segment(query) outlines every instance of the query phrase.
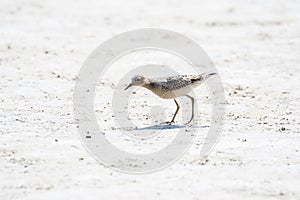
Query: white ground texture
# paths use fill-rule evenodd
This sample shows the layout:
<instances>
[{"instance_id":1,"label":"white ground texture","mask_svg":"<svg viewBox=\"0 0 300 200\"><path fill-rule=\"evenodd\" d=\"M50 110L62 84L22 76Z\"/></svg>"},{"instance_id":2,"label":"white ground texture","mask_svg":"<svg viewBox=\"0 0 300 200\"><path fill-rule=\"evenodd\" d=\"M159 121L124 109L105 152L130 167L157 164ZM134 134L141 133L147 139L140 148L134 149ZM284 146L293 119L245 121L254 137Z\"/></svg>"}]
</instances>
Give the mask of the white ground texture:
<instances>
[{"instance_id":1,"label":"white ground texture","mask_svg":"<svg viewBox=\"0 0 300 200\"><path fill-rule=\"evenodd\" d=\"M0 184L0 199L20 199L24 200L53 199L150 199L300 199L300 65L300 0L253 0L237 1L225 0L203 1L199 0L185 1L158 0L152 1L139 0L117 1L74 1L0 0ZM140 175L125 174L111 169L97 162L85 149L81 143L73 114L73 95L75 80L84 61L93 50L104 41L119 33L130 30L145 27L153 27L170 29L184 34L198 42L212 59L224 84L226 100L226 112L222 134L219 141L204 163L199 160L201 142L210 126L210 98L204 85L195 90L199 114L194 123L202 128L196 133L198 137L187 152L171 166L157 172ZM110 107L109 96L113 89L114 80L108 78L101 80L96 97L95 110L98 120L110 141L120 148L131 139L126 138L113 123L113 117L109 112ZM149 114L152 103L166 109L166 117L170 118L176 106L171 100L161 100L145 89L137 89L129 103L130 116L137 127L145 127L158 122ZM160 132L151 138L147 145L143 145L139 142L132 142L126 147L129 152L148 152L164 147L177 133L177 128ZM167 65L168 56L149 53L125 58L114 64L118 67L154 63ZM174 68L180 66L180 61L170 59ZM114 75L122 77L123 70L115 70ZM176 122L182 124L180 112ZM160 58L165 58L163 63L159 63Z\"/></svg>"}]
</instances>

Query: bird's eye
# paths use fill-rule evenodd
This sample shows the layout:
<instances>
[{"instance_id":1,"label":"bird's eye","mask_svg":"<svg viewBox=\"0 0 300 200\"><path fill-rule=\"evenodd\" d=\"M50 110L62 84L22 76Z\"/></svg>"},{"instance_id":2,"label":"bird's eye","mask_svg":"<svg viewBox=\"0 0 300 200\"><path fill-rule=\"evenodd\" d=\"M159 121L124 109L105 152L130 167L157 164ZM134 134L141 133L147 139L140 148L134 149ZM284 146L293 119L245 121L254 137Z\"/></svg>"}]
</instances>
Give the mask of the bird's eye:
<instances>
[{"instance_id":1,"label":"bird's eye","mask_svg":"<svg viewBox=\"0 0 300 200\"><path fill-rule=\"evenodd\" d=\"M137 83L138 82L142 80L139 78L136 79Z\"/></svg>"}]
</instances>

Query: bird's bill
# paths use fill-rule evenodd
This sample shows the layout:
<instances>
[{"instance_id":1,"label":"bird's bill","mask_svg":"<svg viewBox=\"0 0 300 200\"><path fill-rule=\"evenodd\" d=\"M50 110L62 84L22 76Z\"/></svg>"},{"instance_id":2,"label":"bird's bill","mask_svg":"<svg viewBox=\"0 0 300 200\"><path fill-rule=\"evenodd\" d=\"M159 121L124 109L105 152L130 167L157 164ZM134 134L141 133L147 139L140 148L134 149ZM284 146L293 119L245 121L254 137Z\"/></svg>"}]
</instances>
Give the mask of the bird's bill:
<instances>
[{"instance_id":1,"label":"bird's bill","mask_svg":"<svg viewBox=\"0 0 300 200\"><path fill-rule=\"evenodd\" d=\"M126 90L132 86L132 84L130 84L123 90Z\"/></svg>"}]
</instances>

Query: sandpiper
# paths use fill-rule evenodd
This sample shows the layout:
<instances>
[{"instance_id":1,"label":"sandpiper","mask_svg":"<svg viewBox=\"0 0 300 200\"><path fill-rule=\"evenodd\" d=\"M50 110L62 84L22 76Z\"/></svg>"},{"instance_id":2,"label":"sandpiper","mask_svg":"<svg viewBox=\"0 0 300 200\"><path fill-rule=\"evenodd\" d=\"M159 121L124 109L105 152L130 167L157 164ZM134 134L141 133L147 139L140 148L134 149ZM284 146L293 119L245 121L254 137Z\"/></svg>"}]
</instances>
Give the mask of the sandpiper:
<instances>
[{"instance_id":1,"label":"sandpiper","mask_svg":"<svg viewBox=\"0 0 300 200\"><path fill-rule=\"evenodd\" d=\"M204 73L197 75L180 75L162 78L158 78L152 79L139 75L132 77L131 83L123 90L126 90L132 86L140 86L148 89L158 96L165 99L173 99L177 107L175 112L171 121L166 123L170 124L175 123L174 120L180 108L179 104L176 100L176 98L181 96L185 96L191 99L192 105L192 115L189 121L185 125L189 124L193 120L194 116L194 98L187 94L194 88L198 86L202 83L208 78L216 74L217 73Z\"/></svg>"}]
</instances>

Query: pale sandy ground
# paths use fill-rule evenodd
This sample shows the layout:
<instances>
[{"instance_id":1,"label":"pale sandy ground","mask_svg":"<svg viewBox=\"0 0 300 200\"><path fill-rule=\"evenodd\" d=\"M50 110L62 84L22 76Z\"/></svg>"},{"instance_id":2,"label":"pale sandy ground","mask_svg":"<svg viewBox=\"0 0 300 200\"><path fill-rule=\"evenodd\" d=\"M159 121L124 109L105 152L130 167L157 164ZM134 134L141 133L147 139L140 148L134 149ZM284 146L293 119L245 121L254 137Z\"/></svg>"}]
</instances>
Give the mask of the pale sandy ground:
<instances>
[{"instance_id":1,"label":"pale sandy ground","mask_svg":"<svg viewBox=\"0 0 300 200\"><path fill-rule=\"evenodd\" d=\"M300 65L300 2L295 0L262 1L258 0L232 1L228 0L210 1L144 1L139 0L117 1L24 1L0 0L0 110L0 141L0 199L166 199L300 199L300 111ZM155 27L166 28L186 34L196 40L206 51L215 63L224 83L227 105L226 118L222 137L204 165L199 164L197 151L190 151L172 166L156 173L144 175L129 175L116 172L97 163L82 147L73 118L72 96L75 78L82 64L92 50L105 40L121 32L142 27ZM195 123L208 125L209 119L204 115L203 119Z\"/></svg>"}]
</instances>

